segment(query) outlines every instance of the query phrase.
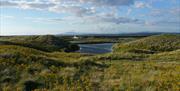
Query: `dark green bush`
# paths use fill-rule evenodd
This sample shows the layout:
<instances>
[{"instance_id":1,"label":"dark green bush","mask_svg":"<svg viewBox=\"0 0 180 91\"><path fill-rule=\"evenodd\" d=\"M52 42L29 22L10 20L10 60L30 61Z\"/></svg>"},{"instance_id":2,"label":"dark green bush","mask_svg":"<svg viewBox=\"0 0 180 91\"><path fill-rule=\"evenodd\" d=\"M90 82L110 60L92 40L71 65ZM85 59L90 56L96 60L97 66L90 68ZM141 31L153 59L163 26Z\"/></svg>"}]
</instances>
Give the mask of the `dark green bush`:
<instances>
[{"instance_id":1,"label":"dark green bush","mask_svg":"<svg viewBox=\"0 0 180 91\"><path fill-rule=\"evenodd\" d=\"M44 85L41 83L39 83L35 81L32 80L28 80L23 82L24 90L25 91L32 91L38 88L40 88Z\"/></svg>"}]
</instances>

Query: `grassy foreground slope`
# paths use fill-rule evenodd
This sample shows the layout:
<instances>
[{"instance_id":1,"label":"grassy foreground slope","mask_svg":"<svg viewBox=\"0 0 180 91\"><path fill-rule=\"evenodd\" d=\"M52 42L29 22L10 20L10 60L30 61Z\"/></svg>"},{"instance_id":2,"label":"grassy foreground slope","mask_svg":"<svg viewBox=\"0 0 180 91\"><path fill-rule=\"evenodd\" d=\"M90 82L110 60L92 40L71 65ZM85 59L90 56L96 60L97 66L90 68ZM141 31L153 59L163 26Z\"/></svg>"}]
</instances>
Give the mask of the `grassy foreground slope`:
<instances>
[{"instance_id":1,"label":"grassy foreground slope","mask_svg":"<svg viewBox=\"0 0 180 91\"><path fill-rule=\"evenodd\" d=\"M179 82L180 80L180 50L180 35L156 35L158 36L153 36L130 42L117 44L114 49L114 52L109 54L101 55L91 58L91 60L101 61L105 61L105 63L111 65L111 66L106 69L105 68L104 74L103 72L104 78L102 84L103 87L105 91L109 91L113 90L118 91L178 91L180 90L179 86L180 86Z\"/></svg>"},{"instance_id":2,"label":"grassy foreground slope","mask_svg":"<svg viewBox=\"0 0 180 91\"><path fill-rule=\"evenodd\" d=\"M41 51L36 49L25 46L11 45L0 45L0 91L10 91L13 89L16 91L74 91L179 91L180 82L180 58L179 56L180 52L180 48L176 45L179 45L179 35L159 35L136 40L131 42L118 44L121 47L115 47L114 52L106 54L93 56L82 54L76 53L54 52L48 52L41 50ZM147 41L153 40L150 44L153 45L160 46L152 49ZM128 49L124 49L125 47L121 45L126 45L129 44ZM153 51L156 51L152 54L145 54ZM129 51L129 49L136 49L136 51ZM166 49L161 50L161 46ZM167 42L161 42L165 40ZM174 44L169 44L169 42ZM143 47L138 47L143 45ZM138 53L136 52L138 48ZM139 46L137 45L139 42Z\"/></svg>"},{"instance_id":3,"label":"grassy foreground slope","mask_svg":"<svg viewBox=\"0 0 180 91\"><path fill-rule=\"evenodd\" d=\"M130 42L122 44L122 43L116 45L114 49L115 52L107 54L95 56L88 59L89 60L94 60L103 62L106 64L111 65L107 68L106 68L103 74L104 76L102 84L103 91L114 91L112 90L119 91L178 91L180 90L179 86L180 86L179 82L180 78L180 56L179 58L180 53L179 49L180 41L179 35L159 35L157 36L153 36Z\"/></svg>"},{"instance_id":4,"label":"grassy foreground slope","mask_svg":"<svg viewBox=\"0 0 180 91\"><path fill-rule=\"evenodd\" d=\"M49 53L30 48L14 45L1 45L0 48L0 90L3 91L12 91L12 89L14 89L13 91L31 91L36 89L47 90L51 91L54 90L61 90L65 91L70 90L72 91L77 90L84 90L88 89L90 90L88 86L93 87L89 79L89 72L94 71L97 69L99 70L103 70L108 65L103 64L100 62L98 62L86 60L85 61L81 60L78 61L79 57L83 57L84 55L79 54L75 53L71 53L71 55L66 53L59 53L57 52L53 53Z\"/></svg>"},{"instance_id":5,"label":"grassy foreground slope","mask_svg":"<svg viewBox=\"0 0 180 91\"><path fill-rule=\"evenodd\" d=\"M167 62L165 61L169 62L167 61L179 61L180 63L180 49L177 50L169 52L166 52L155 54L149 57L149 60L155 60Z\"/></svg>"},{"instance_id":6,"label":"grassy foreground slope","mask_svg":"<svg viewBox=\"0 0 180 91\"><path fill-rule=\"evenodd\" d=\"M22 36L6 37L1 37L0 40L0 44L3 45L16 45L28 47L33 48L44 51L52 52L53 51L67 51L67 52L71 51L75 51L79 49L80 48L76 45L70 43L58 37L56 37L52 35L47 35L43 36Z\"/></svg>"},{"instance_id":7,"label":"grassy foreground slope","mask_svg":"<svg viewBox=\"0 0 180 91\"><path fill-rule=\"evenodd\" d=\"M155 53L159 52L172 51L178 49L180 49L180 35L166 34L162 35L158 35L149 37L134 41L122 44L118 44L114 47L114 51L117 52L128 52L143 53L143 52L146 53Z\"/></svg>"}]
</instances>

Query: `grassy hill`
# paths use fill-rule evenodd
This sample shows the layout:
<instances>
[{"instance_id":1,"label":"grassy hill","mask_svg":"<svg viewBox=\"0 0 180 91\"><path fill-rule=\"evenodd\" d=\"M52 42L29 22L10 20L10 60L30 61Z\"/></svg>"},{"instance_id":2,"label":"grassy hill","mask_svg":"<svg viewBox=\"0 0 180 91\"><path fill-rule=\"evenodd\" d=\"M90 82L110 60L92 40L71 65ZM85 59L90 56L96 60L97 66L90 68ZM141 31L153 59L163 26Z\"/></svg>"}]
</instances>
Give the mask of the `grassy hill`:
<instances>
[{"instance_id":1,"label":"grassy hill","mask_svg":"<svg viewBox=\"0 0 180 91\"><path fill-rule=\"evenodd\" d=\"M53 51L64 51L69 52L78 50L80 48L77 45L73 44L70 43L58 37L56 37L52 35L47 35L43 36L22 36L6 37L1 37L0 40L0 45L17 45L21 46L28 47L44 51L52 52Z\"/></svg>"},{"instance_id":2,"label":"grassy hill","mask_svg":"<svg viewBox=\"0 0 180 91\"><path fill-rule=\"evenodd\" d=\"M165 52L152 55L149 59L150 60L155 60L158 61L156 60L161 61L168 61L166 62L171 61L180 61L180 56L179 58L180 53L180 49L177 50L169 52Z\"/></svg>"},{"instance_id":3,"label":"grassy hill","mask_svg":"<svg viewBox=\"0 0 180 91\"><path fill-rule=\"evenodd\" d=\"M58 90L56 89L63 90L69 90L69 88L76 90L85 90L84 86L88 86L86 81L84 81L84 79L88 79L88 72L98 69L102 69L107 66L106 65L99 62L92 61L86 60L79 60L78 62L79 57L81 57L86 56L80 54L74 53L54 52L52 53L41 51L31 48L14 45L0 45L0 90L3 91L10 91L13 89L19 91L31 91L35 89Z\"/></svg>"},{"instance_id":4,"label":"grassy hill","mask_svg":"<svg viewBox=\"0 0 180 91\"><path fill-rule=\"evenodd\" d=\"M118 44L115 46L114 47L114 51L117 52L127 52L142 53L155 53L159 52L172 51L178 49L180 49L180 35L175 35L165 34L163 35L158 35L145 38L143 38L139 40L134 41L122 44Z\"/></svg>"},{"instance_id":5,"label":"grassy hill","mask_svg":"<svg viewBox=\"0 0 180 91\"><path fill-rule=\"evenodd\" d=\"M76 53L71 53L63 52L64 48L68 48L67 46L72 44L60 38L47 35L49 36L40 36L6 37L0 37L0 42L0 91L12 91L12 89L16 91L34 91L32 90L41 91L106 91L180 91L179 85L180 75L179 76L180 68L180 60L179 35L158 35L144 38L128 42L124 42L117 44L114 48L114 52L105 54L97 55L92 56L92 55Z\"/></svg>"}]
</instances>

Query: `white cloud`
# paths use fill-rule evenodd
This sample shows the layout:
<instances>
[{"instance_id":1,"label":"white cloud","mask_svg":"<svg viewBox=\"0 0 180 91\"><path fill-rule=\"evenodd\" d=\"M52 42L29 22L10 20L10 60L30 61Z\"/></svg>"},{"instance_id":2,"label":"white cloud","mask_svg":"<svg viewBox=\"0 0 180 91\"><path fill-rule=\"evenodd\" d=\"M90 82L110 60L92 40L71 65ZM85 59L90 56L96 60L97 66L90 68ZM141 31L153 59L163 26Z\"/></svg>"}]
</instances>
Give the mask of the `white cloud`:
<instances>
[{"instance_id":1,"label":"white cloud","mask_svg":"<svg viewBox=\"0 0 180 91\"><path fill-rule=\"evenodd\" d=\"M135 2L135 8L150 8L151 7L148 3L142 2Z\"/></svg>"},{"instance_id":2,"label":"white cloud","mask_svg":"<svg viewBox=\"0 0 180 91\"><path fill-rule=\"evenodd\" d=\"M169 9L154 9L151 11L149 15L151 16L158 17L166 16L173 17L171 16L178 17L180 18L180 8L171 8Z\"/></svg>"},{"instance_id":3,"label":"white cloud","mask_svg":"<svg viewBox=\"0 0 180 91\"><path fill-rule=\"evenodd\" d=\"M130 7L127 12L127 16L128 15L132 12L132 9Z\"/></svg>"},{"instance_id":4,"label":"white cloud","mask_svg":"<svg viewBox=\"0 0 180 91\"><path fill-rule=\"evenodd\" d=\"M172 25L170 26L174 25L176 27L180 26L180 21L176 21L162 20L156 20L152 21L147 21L146 20L145 25L150 26L165 26Z\"/></svg>"},{"instance_id":5,"label":"white cloud","mask_svg":"<svg viewBox=\"0 0 180 91\"><path fill-rule=\"evenodd\" d=\"M100 5L104 5L113 6L126 5L130 5L134 3L134 0L81 0L84 1L88 2L89 1L95 4Z\"/></svg>"},{"instance_id":6,"label":"white cloud","mask_svg":"<svg viewBox=\"0 0 180 91\"><path fill-rule=\"evenodd\" d=\"M84 15L89 15L95 13L95 12L94 8L84 8L77 6L55 6L50 8L49 7L49 11L60 13L69 13L74 14L79 17L82 17Z\"/></svg>"},{"instance_id":7,"label":"white cloud","mask_svg":"<svg viewBox=\"0 0 180 91\"><path fill-rule=\"evenodd\" d=\"M9 1L0 1L0 6L3 7L3 6L6 7L18 6L18 3L16 3Z\"/></svg>"},{"instance_id":8,"label":"white cloud","mask_svg":"<svg viewBox=\"0 0 180 91\"><path fill-rule=\"evenodd\" d=\"M32 0L34 1L26 0L1 0L0 3L0 7L14 7L24 9L25 9L44 10L52 12L61 13L67 13L77 17L83 17L84 20L97 21L105 22L109 22L118 24L125 23L137 23L141 22L142 24L142 20L129 18L121 16L118 16L117 12L119 12L116 9L121 6L125 6L134 5L135 8L149 8L151 7L147 2L137 1L134 3L134 0ZM157 9L153 9L151 13L148 15L155 17L160 16L175 15L178 17L180 10L179 8L175 8L167 10ZM132 12L132 8L129 8L126 15L128 15ZM102 8L104 9L111 11L109 12L101 10ZM58 20L58 21L60 20L56 19L53 21ZM54 20L52 19L47 19L50 20ZM150 23L145 22L148 24ZM97 11L100 10L102 11Z\"/></svg>"},{"instance_id":9,"label":"white cloud","mask_svg":"<svg viewBox=\"0 0 180 91\"><path fill-rule=\"evenodd\" d=\"M113 13L103 13L93 16L88 16L83 18L86 22L99 23L105 22L106 23L122 24L130 23L135 24L139 24L143 22L142 20L129 18L127 17L123 17L117 16Z\"/></svg>"},{"instance_id":10,"label":"white cloud","mask_svg":"<svg viewBox=\"0 0 180 91\"><path fill-rule=\"evenodd\" d=\"M0 7L13 7L25 9L33 9L40 10L44 10L55 5L56 4L45 2L47 3L43 2L37 1L36 0L32 2L22 1L0 1Z\"/></svg>"},{"instance_id":11,"label":"white cloud","mask_svg":"<svg viewBox=\"0 0 180 91\"><path fill-rule=\"evenodd\" d=\"M67 4L74 3L78 3L85 4L83 3L95 5L108 6L117 6L126 5L130 5L134 3L134 0L49 0L50 2L59 3L69 3Z\"/></svg>"},{"instance_id":12,"label":"white cloud","mask_svg":"<svg viewBox=\"0 0 180 91\"><path fill-rule=\"evenodd\" d=\"M57 23L63 21L65 20L62 18L57 18L59 17L55 18L50 18L40 17L36 18L38 17L34 18L36 17L24 17L24 19L29 20L33 22L48 22L46 23L51 22Z\"/></svg>"},{"instance_id":13,"label":"white cloud","mask_svg":"<svg viewBox=\"0 0 180 91\"><path fill-rule=\"evenodd\" d=\"M2 0L4 1L0 1L0 7L14 7L24 9L44 10L47 10L51 12L62 13L69 13L73 15L75 15L79 17L83 17L81 16L96 14L96 11L101 8L107 8L124 6L128 6L133 4L134 2L134 0L36 0L32 1L26 0Z\"/></svg>"}]
</instances>

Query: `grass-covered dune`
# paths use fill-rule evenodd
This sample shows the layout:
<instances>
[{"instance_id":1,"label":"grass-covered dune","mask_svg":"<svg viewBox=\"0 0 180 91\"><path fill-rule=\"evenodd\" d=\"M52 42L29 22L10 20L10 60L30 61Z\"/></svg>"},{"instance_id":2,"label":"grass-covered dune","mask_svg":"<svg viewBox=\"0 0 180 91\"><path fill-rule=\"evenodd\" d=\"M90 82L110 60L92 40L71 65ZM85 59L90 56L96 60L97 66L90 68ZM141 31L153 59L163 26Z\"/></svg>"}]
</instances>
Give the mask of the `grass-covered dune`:
<instances>
[{"instance_id":1,"label":"grass-covered dune","mask_svg":"<svg viewBox=\"0 0 180 91\"><path fill-rule=\"evenodd\" d=\"M57 90L57 91L61 90L65 91L70 90L70 91L79 90L84 90L88 89L84 86L90 86L88 78L88 72L90 72L97 69L101 70L108 66L102 63L103 62L98 62L87 60L80 60L78 61L79 58L84 56L86 55L75 53L53 52L51 53L38 50L31 48L14 45L0 45L0 91L12 91L12 89L14 89L13 91L32 91L36 89L48 91Z\"/></svg>"},{"instance_id":2,"label":"grass-covered dune","mask_svg":"<svg viewBox=\"0 0 180 91\"><path fill-rule=\"evenodd\" d=\"M177 50L169 52L165 52L151 55L149 58L149 60L155 60L167 62L165 61L169 62L167 61L180 61L180 49Z\"/></svg>"},{"instance_id":3,"label":"grass-covered dune","mask_svg":"<svg viewBox=\"0 0 180 91\"><path fill-rule=\"evenodd\" d=\"M159 52L172 51L178 49L180 49L180 35L166 34L162 34L164 35L159 35L148 37L133 41L121 44L118 44L114 46L114 52L127 52L142 53L155 53Z\"/></svg>"},{"instance_id":4,"label":"grass-covered dune","mask_svg":"<svg viewBox=\"0 0 180 91\"><path fill-rule=\"evenodd\" d=\"M59 38L52 36L36 36L37 38L34 38L35 36L19 37L1 37L0 54L0 91L19 91L179 91L180 71L180 60L179 35L156 35L128 42L122 42L118 44L113 48L115 52L104 54L96 55L92 55L76 53L68 53L60 51L54 50L50 51L44 50L50 46L54 46L61 45L56 42L63 42L59 41ZM33 46L23 46L27 43L28 44L32 44ZM34 47L37 43L38 48ZM65 43L70 44L66 40ZM39 40L44 42L37 42ZM40 46L43 49L39 49ZM61 47L62 49L67 47ZM50 39L46 37L51 37Z\"/></svg>"},{"instance_id":5,"label":"grass-covered dune","mask_svg":"<svg viewBox=\"0 0 180 91\"><path fill-rule=\"evenodd\" d=\"M64 51L69 52L78 50L79 48L78 46L62 39L58 37L56 37L52 35L46 35L42 36L18 36L4 37L0 37L0 45L16 45L28 47L33 48L44 51L52 52L53 51Z\"/></svg>"}]
</instances>

